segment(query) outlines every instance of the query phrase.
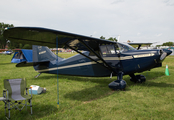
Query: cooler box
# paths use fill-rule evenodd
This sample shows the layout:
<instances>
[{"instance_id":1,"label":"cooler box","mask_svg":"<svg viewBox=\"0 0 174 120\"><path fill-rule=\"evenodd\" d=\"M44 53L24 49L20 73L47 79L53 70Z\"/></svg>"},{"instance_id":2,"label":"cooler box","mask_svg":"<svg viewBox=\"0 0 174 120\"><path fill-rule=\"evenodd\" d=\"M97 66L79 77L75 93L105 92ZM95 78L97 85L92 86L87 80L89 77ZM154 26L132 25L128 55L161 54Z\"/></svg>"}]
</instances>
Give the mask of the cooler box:
<instances>
[{"instance_id":1,"label":"cooler box","mask_svg":"<svg viewBox=\"0 0 174 120\"><path fill-rule=\"evenodd\" d=\"M40 86L34 85L29 86L32 88L32 94L41 94L42 90L42 88ZM31 94L31 89L29 89L29 94Z\"/></svg>"}]
</instances>

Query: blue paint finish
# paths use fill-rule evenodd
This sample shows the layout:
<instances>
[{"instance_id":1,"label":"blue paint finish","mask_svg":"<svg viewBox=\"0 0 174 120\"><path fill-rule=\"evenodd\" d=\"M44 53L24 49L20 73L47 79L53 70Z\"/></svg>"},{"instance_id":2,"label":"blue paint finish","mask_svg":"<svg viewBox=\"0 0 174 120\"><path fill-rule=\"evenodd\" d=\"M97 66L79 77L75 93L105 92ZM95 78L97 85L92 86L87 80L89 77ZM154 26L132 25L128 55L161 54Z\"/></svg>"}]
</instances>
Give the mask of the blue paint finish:
<instances>
[{"instance_id":1,"label":"blue paint finish","mask_svg":"<svg viewBox=\"0 0 174 120\"><path fill-rule=\"evenodd\" d=\"M35 70L41 73L57 74L57 65L59 69L59 74L69 75L80 76L90 76L94 77L99 76L110 76L112 72L112 76L116 76L119 71L122 71L124 75L129 75L138 72L149 70L156 67L160 67L162 62L168 54L167 52L165 56L162 60L161 56L166 53L160 50L139 50L123 51L118 54L111 54L102 56L105 61L108 65L102 62L101 59L100 59L95 56L90 56L90 52L88 51L84 51L83 54L90 57L93 57L93 59L101 63L99 64L88 58L80 54L78 54L69 58L65 59L58 57L58 63L56 60L57 56L50 51L48 47L40 46L33 46L33 51L34 49L33 55L34 59L33 60L33 65ZM107 69L109 64L112 68L114 72L115 70L115 73ZM31 54L29 55L27 56L31 56Z\"/></svg>"},{"instance_id":2,"label":"blue paint finish","mask_svg":"<svg viewBox=\"0 0 174 120\"><path fill-rule=\"evenodd\" d=\"M67 59L63 59L60 61L58 63L59 70L59 74L71 75L78 76L110 76L111 72L107 68L102 66L79 54L76 55ZM133 73L140 72L147 70L149 70L156 66L160 61L160 59L159 50L151 50L151 53L149 53L149 50L135 50L137 51L133 51L133 55L130 51L126 52L120 54L120 57L123 58L130 57L129 59L125 59L121 60L122 68L124 75ZM57 64L56 60L52 61L51 61L46 64L46 63L35 66L35 70L48 70L46 71L40 71L44 73L56 74L57 72L56 68ZM120 64L118 60L117 62L114 60L107 60L108 64L116 62L119 66ZM86 54L85 55L89 56L89 52L87 51L82 53ZM142 55L149 55L147 54L152 54L152 56L148 56L142 57ZM118 69L116 65L114 69ZM138 55L141 57L134 57ZM66 68L60 69L63 67L68 67ZM113 74L113 76L116 75L118 74ZM88 63L87 65L82 65L85 64ZM132 59L131 57L132 55ZM72 66L73 64L73 68Z\"/></svg>"}]
</instances>

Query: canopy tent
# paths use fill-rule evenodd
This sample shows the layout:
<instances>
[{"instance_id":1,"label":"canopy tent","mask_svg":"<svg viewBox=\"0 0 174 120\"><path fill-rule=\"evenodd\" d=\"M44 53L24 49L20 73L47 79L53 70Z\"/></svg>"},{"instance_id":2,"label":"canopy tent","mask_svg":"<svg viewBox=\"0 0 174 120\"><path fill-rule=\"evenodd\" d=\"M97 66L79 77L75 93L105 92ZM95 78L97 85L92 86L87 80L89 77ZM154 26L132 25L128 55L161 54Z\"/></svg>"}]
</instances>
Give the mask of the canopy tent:
<instances>
[{"instance_id":1,"label":"canopy tent","mask_svg":"<svg viewBox=\"0 0 174 120\"><path fill-rule=\"evenodd\" d=\"M11 63L19 63L25 61L30 62L34 61L33 60L32 50L26 50L22 49L18 52L15 52L12 58Z\"/></svg>"}]
</instances>

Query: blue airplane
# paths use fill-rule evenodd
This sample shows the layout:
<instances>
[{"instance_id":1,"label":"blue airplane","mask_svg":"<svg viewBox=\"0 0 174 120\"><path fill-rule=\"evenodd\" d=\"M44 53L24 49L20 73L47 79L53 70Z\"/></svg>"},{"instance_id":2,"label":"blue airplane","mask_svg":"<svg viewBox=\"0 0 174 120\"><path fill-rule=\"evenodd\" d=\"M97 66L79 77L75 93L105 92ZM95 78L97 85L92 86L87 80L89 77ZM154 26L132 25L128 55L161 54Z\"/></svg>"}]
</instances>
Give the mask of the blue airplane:
<instances>
[{"instance_id":1,"label":"blue airplane","mask_svg":"<svg viewBox=\"0 0 174 120\"><path fill-rule=\"evenodd\" d=\"M137 50L130 46L130 45L117 42L90 37L71 33L55 30L45 28L33 27L14 27L12 28L7 28L4 32L4 37L9 40L20 43L29 44L34 45L32 46L33 54L33 61L29 62L25 61L17 64L16 66L19 67L29 66L33 66L36 71L40 73L44 73L57 74L57 69L59 74L67 75L82 76L98 77L111 76L117 76L117 80L112 82L108 85L112 90L121 89L125 89L127 83L123 79L123 75L129 75L132 82L136 82L141 83L146 81L145 76L141 75L135 75L135 73L139 73L145 71L150 70L154 68L162 66L162 61L173 52L169 50L164 50L160 49L160 50L155 49L151 50ZM48 47L56 48L69 48L75 51L79 54L66 59L61 58L54 54Z\"/></svg>"}]
</instances>

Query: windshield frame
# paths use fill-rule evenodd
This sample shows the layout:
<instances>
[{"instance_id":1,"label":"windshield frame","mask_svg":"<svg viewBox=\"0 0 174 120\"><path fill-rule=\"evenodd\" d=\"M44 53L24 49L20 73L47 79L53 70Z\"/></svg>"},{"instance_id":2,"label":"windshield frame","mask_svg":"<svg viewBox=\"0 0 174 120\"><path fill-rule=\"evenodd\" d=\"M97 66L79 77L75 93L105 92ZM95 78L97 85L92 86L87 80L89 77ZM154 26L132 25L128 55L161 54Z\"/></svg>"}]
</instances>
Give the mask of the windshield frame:
<instances>
[{"instance_id":1,"label":"windshield frame","mask_svg":"<svg viewBox=\"0 0 174 120\"><path fill-rule=\"evenodd\" d=\"M125 44L121 43L117 43L119 48L119 50L121 53L124 52L136 50L136 49L129 45L130 44L124 43Z\"/></svg>"}]
</instances>

